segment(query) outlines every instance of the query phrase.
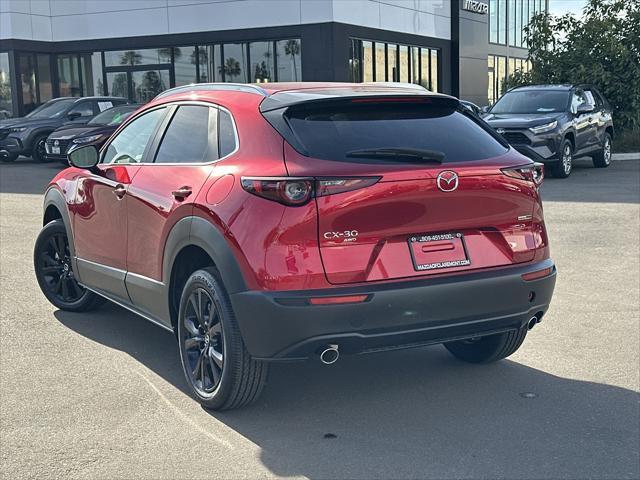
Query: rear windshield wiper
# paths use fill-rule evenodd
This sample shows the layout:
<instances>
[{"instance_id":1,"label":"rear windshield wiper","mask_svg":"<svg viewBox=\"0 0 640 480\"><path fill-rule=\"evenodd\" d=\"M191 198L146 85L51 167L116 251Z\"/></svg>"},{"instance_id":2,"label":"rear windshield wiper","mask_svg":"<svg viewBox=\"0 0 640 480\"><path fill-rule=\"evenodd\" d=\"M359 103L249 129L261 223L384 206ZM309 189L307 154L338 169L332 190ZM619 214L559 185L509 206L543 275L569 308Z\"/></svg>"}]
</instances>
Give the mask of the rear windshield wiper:
<instances>
[{"instance_id":1,"label":"rear windshield wiper","mask_svg":"<svg viewBox=\"0 0 640 480\"><path fill-rule=\"evenodd\" d=\"M346 153L346 157L357 158L373 158L400 159L413 158L425 161L442 163L445 157L444 152L425 149L403 148L378 148L376 149L363 149L350 151Z\"/></svg>"}]
</instances>

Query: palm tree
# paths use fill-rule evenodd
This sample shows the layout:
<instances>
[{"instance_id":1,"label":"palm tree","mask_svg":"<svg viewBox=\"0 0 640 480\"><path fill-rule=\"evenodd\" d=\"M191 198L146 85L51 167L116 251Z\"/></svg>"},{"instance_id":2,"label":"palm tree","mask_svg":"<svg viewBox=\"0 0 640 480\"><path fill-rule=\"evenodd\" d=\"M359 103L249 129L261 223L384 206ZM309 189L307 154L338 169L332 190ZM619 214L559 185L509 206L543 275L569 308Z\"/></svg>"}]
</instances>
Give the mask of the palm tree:
<instances>
[{"instance_id":1,"label":"palm tree","mask_svg":"<svg viewBox=\"0 0 640 480\"><path fill-rule=\"evenodd\" d=\"M286 41L284 48L285 54L291 57L292 63L293 63L294 79L296 81L298 80L297 73L296 63L295 58L296 55L299 55L300 51L300 44L298 40L294 39L291 39Z\"/></svg>"},{"instance_id":2,"label":"palm tree","mask_svg":"<svg viewBox=\"0 0 640 480\"><path fill-rule=\"evenodd\" d=\"M138 51L132 50L128 50L130 51L125 51L122 55L120 63L122 65L131 65L131 66L142 63L142 55L137 52Z\"/></svg>"},{"instance_id":3,"label":"palm tree","mask_svg":"<svg viewBox=\"0 0 640 480\"><path fill-rule=\"evenodd\" d=\"M241 66L239 61L232 57L228 57L225 61L224 65L219 67L219 72L225 76L225 80L233 80L233 77L238 76L241 72Z\"/></svg>"}]
</instances>

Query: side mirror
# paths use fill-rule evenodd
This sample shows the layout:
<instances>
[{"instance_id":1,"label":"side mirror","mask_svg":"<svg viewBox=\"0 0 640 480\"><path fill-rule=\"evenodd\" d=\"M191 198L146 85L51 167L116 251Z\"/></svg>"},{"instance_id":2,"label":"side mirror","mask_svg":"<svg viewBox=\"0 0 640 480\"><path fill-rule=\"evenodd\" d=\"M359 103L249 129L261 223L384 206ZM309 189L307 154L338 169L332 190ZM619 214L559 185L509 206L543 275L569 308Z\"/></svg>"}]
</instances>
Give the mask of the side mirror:
<instances>
[{"instance_id":1,"label":"side mirror","mask_svg":"<svg viewBox=\"0 0 640 480\"><path fill-rule=\"evenodd\" d=\"M594 105L586 102L581 104L577 107L577 113L580 114L590 113L594 111L595 109Z\"/></svg>"},{"instance_id":2,"label":"side mirror","mask_svg":"<svg viewBox=\"0 0 640 480\"><path fill-rule=\"evenodd\" d=\"M74 167L83 169L92 170L95 168L99 160L99 154L97 148L93 145L85 145L71 150L67 155L69 164Z\"/></svg>"},{"instance_id":3,"label":"side mirror","mask_svg":"<svg viewBox=\"0 0 640 480\"><path fill-rule=\"evenodd\" d=\"M67 114L67 118L71 121L72 121L80 117L81 115L81 113L76 111L77 112L70 112Z\"/></svg>"},{"instance_id":4,"label":"side mirror","mask_svg":"<svg viewBox=\"0 0 640 480\"><path fill-rule=\"evenodd\" d=\"M480 112L484 114L489 112L489 106L483 106L480 110Z\"/></svg>"}]
</instances>

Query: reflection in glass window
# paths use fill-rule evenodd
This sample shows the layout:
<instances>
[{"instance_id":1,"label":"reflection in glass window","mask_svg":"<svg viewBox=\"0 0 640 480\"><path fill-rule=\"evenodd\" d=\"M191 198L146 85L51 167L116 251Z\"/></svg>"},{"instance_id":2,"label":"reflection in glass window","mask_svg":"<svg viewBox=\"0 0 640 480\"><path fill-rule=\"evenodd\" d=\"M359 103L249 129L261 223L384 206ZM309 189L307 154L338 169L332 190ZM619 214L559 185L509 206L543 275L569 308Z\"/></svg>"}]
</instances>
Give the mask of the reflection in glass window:
<instances>
[{"instance_id":1,"label":"reflection in glass window","mask_svg":"<svg viewBox=\"0 0 640 480\"><path fill-rule=\"evenodd\" d=\"M50 55L46 54L37 54L37 78L39 93L39 103L43 103L53 98L51 75Z\"/></svg>"},{"instance_id":2,"label":"reflection in glass window","mask_svg":"<svg viewBox=\"0 0 640 480\"><path fill-rule=\"evenodd\" d=\"M281 40L276 42L277 63L278 69L277 74L277 78L279 82L288 81L302 81L301 56L302 52L300 39L290 39L288 40Z\"/></svg>"},{"instance_id":3,"label":"reflection in glass window","mask_svg":"<svg viewBox=\"0 0 640 480\"><path fill-rule=\"evenodd\" d=\"M133 93L133 100L137 103L145 104L146 103L165 90L169 88L170 84L169 71L164 69L159 70L137 71L131 72Z\"/></svg>"},{"instance_id":4,"label":"reflection in glass window","mask_svg":"<svg viewBox=\"0 0 640 480\"><path fill-rule=\"evenodd\" d=\"M498 31L498 44L506 44L506 14L507 0L498 0L498 21L497 19L498 25L497 27Z\"/></svg>"},{"instance_id":5,"label":"reflection in glass window","mask_svg":"<svg viewBox=\"0 0 640 480\"><path fill-rule=\"evenodd\" d=\"M377 42L375 45L375 59L376 65L375 72L375 81L379 81L382 82L386 81L386 51L384 43Z\"/></svg>"},{"instance_id":6,"label":"reflection in glass window","mask_svg":"<svg viewBox=\"0 0 640 480\"><path fill-rule=\"evenodd\" d=\"M250 62L251 82L263 83L275 81L275 72L274 63L275 59L274 46L273 42L253 42L249 44L249 54Z\"/></svg>"},{"instance_id":7,"label":"reflection in glass window","mask_svg":"<svg viewBox=\"0 0 640 480\"><path fill-rule=\"evenodd\" d=\"M80 85L80 78L77 55L58 55L58 72L59 90L60 96L68 96L77 97L82 96L82 93Z\"/></svg>"},{"instance_id":8,"label":"reflection in glass window","mask_svg":"<svg viewBox=\"0 0 640 480\"><path fill-rule=\"evenodd\" d=\"M13 115L11 81L11 74L9 66L9 60L8 53L1 52L0 55L0 120L14 116Z\"/></svg>"},{"instance_id":9,"label":"reflection in glass window","mask_svg":"<svg viewBox=\"0 0 640 480\"><path fill-rule=\"evenodd\" d=\"M397 45L389 44L388 43L387 48L388 57L387 55L387 81L393 82L397 82L399 77L397 69Z\"/></svg>"},{"instance_id":10,"label":"reflection in glass window","mask_svg":"<svg viewBox=\"0 0 640 480\"><path fill-rule=\"evenodd\" d=\"M407 46L401 45L399 48L399 82L409 83L409 50Z\"/></svg>"},{"instance_id":11,"label":"reflection in glass window","mask_svg":"<svg viewBox=\"0 0 640 480\"><path fill-rule=\"evenodd\" d=\"M175 86L187 85L189 84L198 82L197 73L198 52L197 47L177 47L173 49L175 82Z\"/></svg>"},{"instance_id":12,"label":"reflection in glass window","mask_svg":"<svg viewBox=\"0 0 640 480\"><path fill-rule=\"evenodd\" d=\"M247 74L246 70L247 66L246 50L246 44L236 44L224 44L223 47L224 60L219 68L223 76L223 81L228 82L247 83Z\"/></svg>"},{"instance_id":13,"label":"reflection in glass window","mask_svg":"<svg viewBox=\"0 0 640 480\"><path fill-rule=\"evenodd\" d=\"M489 54L488 59L488 102L491 106L495 101L495 88L494 56Z\"/></svg>"},{"instance_id":14,"label":"reflection in glass window","mask_svg":"<svg viewBox=\"0 0 640 480\"><path fill-rule=\"evenodd\" d=\"M154 49L145 49L118 51L110 51L104 52L106 66L129 66L155 64L162 64L171 63L172 51L171 47Z\"/></svg>"},{"instance_id":15,"label":"reflection in glass window","mask_svg":"<svg viewBox=\"0 0 640 480\"><path fill-rule=\"evenodd\" d=\"M204 106L187 105L179 107L166 130L155 159L155 163L200 163L215 160L215 155L211 159L209 148L210 144L209 119L210 112L216 114L214 109ZM186 143L185 139L190 139Z\"/></svg>"},{"instance_id":16,"label":"reflection in glass window","mask_svg":"<svg viewBox=\"0 0 640 480\"><path fill-rule=\"evenodd\" d=\"M430 83L430 53L429 49L421 49L421 80L420 84L425 88L429 89L431 88Z\"/></svg>"},{"instance_id":17,"label":"reflection in glass window","mask_svg":"<svg viewBox=\"0 0 640 480\"><path fill-rule=\"evenodd\" d=\"M498 28L498 17L497 0L490 0L489 5L489 42L494 43L498 43L498 36L497 32Z\"/></svg>"},{"instance_id":18,"label":"reflection in glass window","mask_svg":"<svg viewBox=\"0 0 640 480\"><path fill-rule=\"evenodd\" d=\"M420 68L420 49L417 47L411 47L411 83L418 84L420 83L420 77L421 73Z\"/></svg>"},{"instance_id":19,"label":"reflection in glass window","mask_svg":"<svg viewBox=\"0 0 640 480\"><path fill-rule=\"evenodd\" d=\"M84 94L85 96L96 95L105 95L103 80L102 60L100 51L90 54L81 54L81 71Z\"/></svg>"},{"instance_id":20,"label":"reflection in glass window","mask_svg":"<svg viewBox=\"0 0 640 480\"><path fill-rule=\"evenodd\" d=\"M360 82L362 77L362 71L361 67L362 59L362 40L351 39L350 44L349 71L349 80L352 82Z\"/></svg>"},{"instance_id":21,"label":"reflection in glass window","mask_svg":"<svg viewBox=\"0 0 640 480\"><path fill-rule=\"evenodd\" d=\"M36 86L36 77L33 58L33 55L29 54L20 54L18 57L18 69L22 91L22 96L25 114L31 112L38 104Z\"/></svg>"},{"instance_id":22,"label":"reflection in glass window","mask_svg":"<svg viewBox=\"0 0 640 480\"><path fill-rule=\"evenodd\" d=\"M200 79L201 82L222 82L222 70L220 61L222 57L221 54L221 45L211 45L204 47L199 47L200 65L199 63Z\"/></svg>"},{"instance_id":23,"label":"reflection in glass window","mask_svg":"<svg viewBox=\"0 0 640 480\"><path fill-rule=\"evenodd\" d=\"M129 98L129 88L126 73L121 73L107 72L107 81L108 91L109 95L118 97Z\"/></svg>"},{"instance_id":24,"label":"reflection in glass window","mask_svg":"<svg viewBox=\"0 0 640 480\"><path fill-rule=\"evenodd\" d=\"M138 163L142 161L143 155L152 133L153 133L158 122L164 113L165 108L160 108L144 114L136 118L132 122L125 126L109 145L101 163Z\"/></svg>"},{"instance_id":25,"label":"reflection in glass window","mask_svg":"<svg viewBox=\"0 0 640 480\"><path fill-rule=\"evenodd\" d=\"M366 41L362 41L363 52L362 56L363 62L363 82L370 82L374 81L373 68L373 46L372 42Z\"/></svg>"},{"instance_id":26,"label":"reflection in glass window","mask_svg":"<svg viewBox=\"0 0 640 480\"><path fill-rule=\"evenodd\" d=\"M430 90L434 92L439 92L438 71L438 50L431 49L430 52L431 60L430 64L431 74L430 76L431 80L431 86Z\"/></svg>"}]
</instances>

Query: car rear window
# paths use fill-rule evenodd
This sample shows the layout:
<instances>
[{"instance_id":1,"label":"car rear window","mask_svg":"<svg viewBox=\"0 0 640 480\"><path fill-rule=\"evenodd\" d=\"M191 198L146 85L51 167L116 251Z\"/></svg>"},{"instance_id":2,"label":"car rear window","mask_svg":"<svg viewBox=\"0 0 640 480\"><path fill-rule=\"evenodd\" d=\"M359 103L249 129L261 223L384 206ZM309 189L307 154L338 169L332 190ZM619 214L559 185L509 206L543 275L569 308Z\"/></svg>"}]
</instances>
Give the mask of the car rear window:
<instances>
[{"instance_id":1,"label":"car rear window","mask_svg":"<svg viewBox=\"0 0 640 480\"><path fill-rule=\"evenodd\" d=\"M290 107L284 115L305 155L321 159L355 162L364 162L367 158L354 158L348 153L360 150L391 149L399 148L435 151L444 154L443 163L480 160L505 154L508 149L493 136L480 123L448 103L443 105L417 102L357 102L353 101L328 105L306 104Z\"/></svg>"}]
</instances>

